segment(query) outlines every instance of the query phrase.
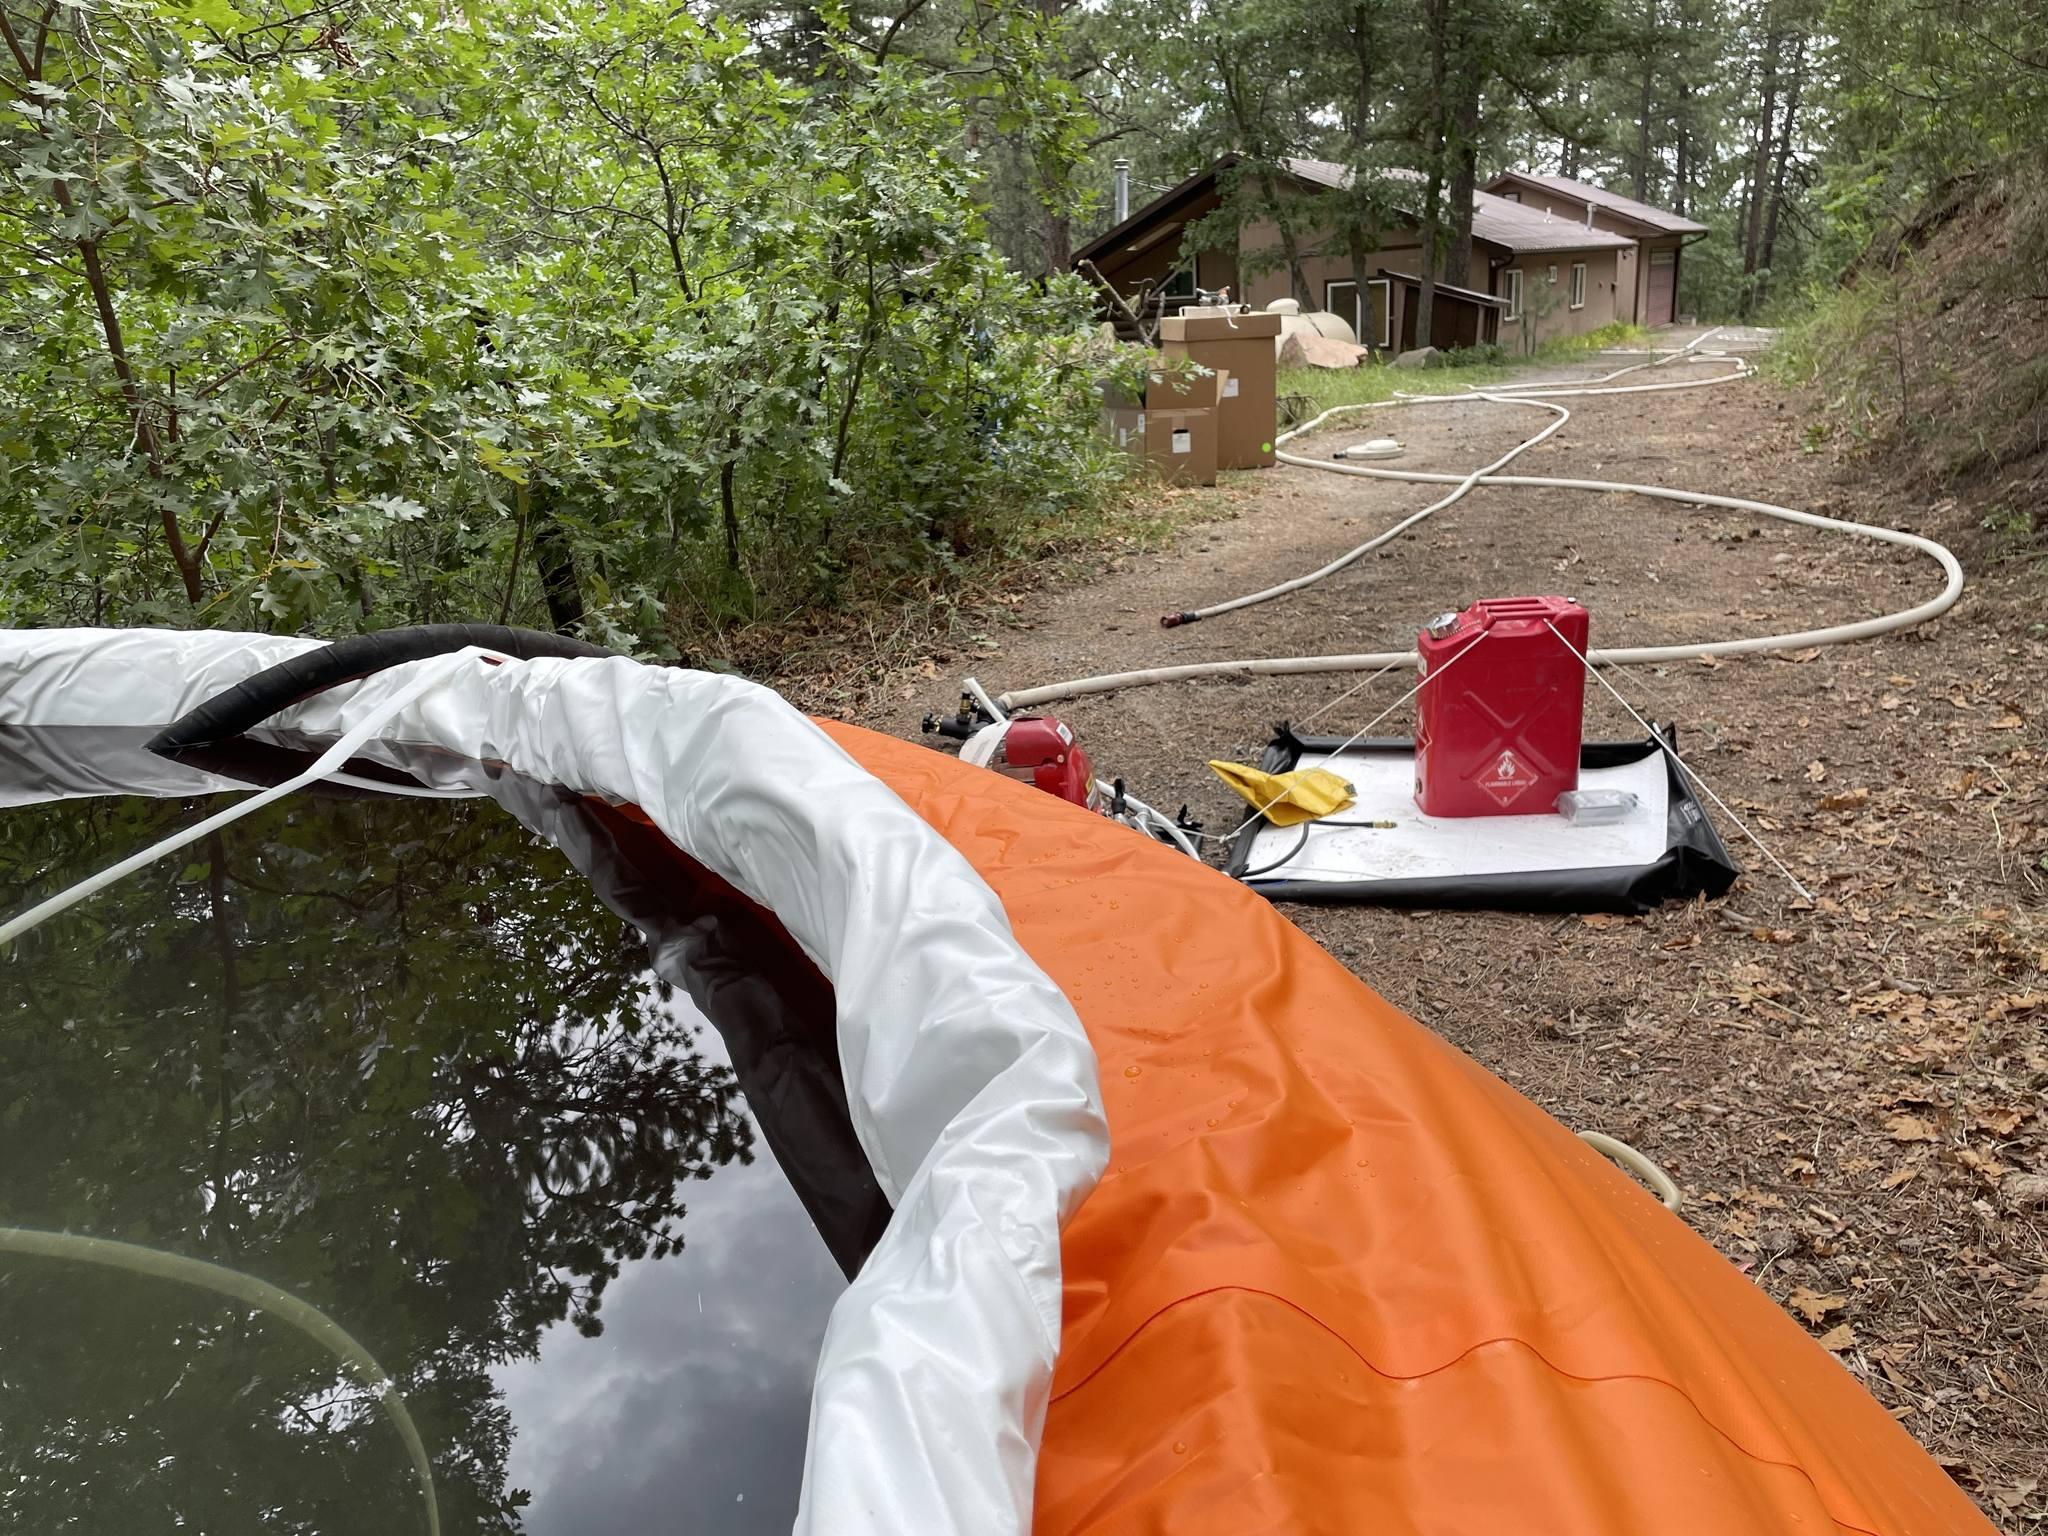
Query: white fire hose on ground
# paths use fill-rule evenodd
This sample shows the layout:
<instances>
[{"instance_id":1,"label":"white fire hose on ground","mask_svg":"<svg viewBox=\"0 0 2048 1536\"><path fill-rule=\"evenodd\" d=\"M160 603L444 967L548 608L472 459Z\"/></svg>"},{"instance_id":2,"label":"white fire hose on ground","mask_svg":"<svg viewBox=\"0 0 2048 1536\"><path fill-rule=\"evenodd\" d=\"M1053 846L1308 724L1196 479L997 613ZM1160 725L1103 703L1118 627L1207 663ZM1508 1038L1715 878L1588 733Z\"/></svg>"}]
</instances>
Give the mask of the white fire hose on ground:
<instances>
[{"instance_id":1,"label":"white fire hose on ground","mask_svg":"<svg viewBox=\"0 0 2048 1536\"><path fill-rule=\"evenodd\" d=\"M1318 569L1269 588L1163 620L1168 628L1288 595L1342 570L1480 486L1543 488L1627 494L1695 506L1733 510L1890 544L1923 554L1941 567L1945 584L1938 595L1898 612L1816 629L1701 643L1592 650L1587 659L1594 665L1660 664L1711 657L1793 651L1868 639L1927 622L1951 608L1964 588L1964 573L1953 553L1940 543L1916 534L1748 499L1645 484L1590 479L1498 473L1500 467L1557 432L1571 416L1568 408L1550 403L1558 398L1668 391L1723 384L1752 376L1747 364L1696 350L1715 333L1710 331L1683 348L1587 381L1544 380L1490 387L1457 395L1402 396L1393 401L1336 407L1278 438L1280 445L1312 433L1337 416L1364 410L1417 407L1476 400L1532 406L1552 412L1556 418L1501 458L1471 474L1435 473L1318 459L1281 451L1278 460L1292 466L1387 480L1453 486L1452 492ZM1416 663L1417 652L1407 651L1242 659L1161 666L1086 677L1005 693L996 701L1008 711L1037 708L1057 701L1141 686L1222 677L1320 674L1383 671ZM1607 381L1681 360L1735 363L1734 371L1702 379L1616 386Z\"/></svg>"}]
</instances>

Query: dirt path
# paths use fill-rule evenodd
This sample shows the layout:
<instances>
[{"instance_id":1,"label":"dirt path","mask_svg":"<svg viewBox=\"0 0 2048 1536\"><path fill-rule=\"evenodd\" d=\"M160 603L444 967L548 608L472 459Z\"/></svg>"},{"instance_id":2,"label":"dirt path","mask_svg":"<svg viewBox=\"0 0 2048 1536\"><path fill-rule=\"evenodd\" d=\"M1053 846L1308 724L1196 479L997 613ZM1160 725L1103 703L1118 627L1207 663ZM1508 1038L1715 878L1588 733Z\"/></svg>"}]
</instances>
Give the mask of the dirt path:
<instances>
[{"instance_id":1,"label":"dirt path","mask_svg":"<svg viewBox=\"0 0 2048 1536\"><path fill-rule=\"evenodd\" d=\"M1677 721L1692 761L1817 894L1809 908L1724 826L1747 874L1724 901L1627 920L1293 908L1288 914L1370 984L1571 1125L1619 1134L1666 1166L1686 1191L1688 1220L1802 1319L2010 1530L2047 1519L2048 1333L2048 921L2048 827L2042 790L2048 666L2037 568L1972 570L1973 587L1946 620L1914 634L1791 657L1632 670L1621 685L1648 715ZM1405 649L1428 616L1483 596L1565 591L1593 610L1595 645L1693 640L1804 628L1906 606L1940 587L1931 563L1862 541L1627 497L1484 489L1353 568L1298 597L1168 633L1156 618L1299 574L1434 498L1428 489L1283 468L1236 478L1219 497L1225 515L1079 589L1021 602L975 651L909 666L864 723L908 736L971 669L994 691L1135 666L1227 657ZM1564 432L1517 462L1517 471L1649 481L1724 492L1953 536L1967 566L1984 553L1966 509L1894 502L1887 486L1803 448L1800 405L1754 379L1722 388L1577 400ZM1202 765L1212 756L1255 761L1276 719L1307 720L1358 679L1297 678L1162 686L1058 706L1104 770L1166 809L1187 801L1213 830L1235 825L1242 811ZM1408 467L1469 470L1536 429L1536 412L1475 403L1378 414L1305 446L1308 452L1380 434L1402 438ZM1315 729L1344 735L1400 695L1398 674L1323 714ZM1606 695L1588 690L1588 734L1640 735Z\"/></svg>"}]
</instances>

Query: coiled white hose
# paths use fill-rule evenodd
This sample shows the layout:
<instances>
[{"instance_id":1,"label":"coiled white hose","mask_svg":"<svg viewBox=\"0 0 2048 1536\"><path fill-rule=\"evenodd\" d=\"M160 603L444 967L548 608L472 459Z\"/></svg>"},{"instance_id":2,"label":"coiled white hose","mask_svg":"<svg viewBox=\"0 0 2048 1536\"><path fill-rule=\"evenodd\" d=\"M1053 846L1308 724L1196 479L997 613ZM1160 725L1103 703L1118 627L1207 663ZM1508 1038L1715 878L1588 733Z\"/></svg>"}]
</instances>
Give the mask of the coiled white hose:
<instances>
[{"instance_id":1,"label":"coiled white hose","mask_svg":"<svg viewBox=\"0 0 2048 1536\"><path fill-rule=\"evenodd\" d=\"M1681 645L1622 647L1590 651L1587 658L1595 665L1657 664L1712 657L1786 651L1865 640L1924 623L1946 612L1961 595L1965 578L1959 562L1944 545L1916 534L1749 499L1645 484L1562 477L1501 474L1489 467L1471 475L1382 468L1365 464L1314 459L1282 451L1276 457L1292 466L1379 479L1455 486L1454 492L1314 573L1193 614L1221 613L1286 594L1323 579L1481 485L1562 489L1627 494L1697 506L1728 509L1883 542L1927 556L1941 567L1945 581L1939 594L1906 610L1819 629ZM1087 677L1004 693L997 702L1009 710L1033 708L1061 700L1143 686L1230 676L1295 675L1373 671L1414 664L1419 657L1412 651L1240 659L1154 667ZM1552 398L1667 391L1735 382L1753 371L1736 358L1734 371L1708 378L1613 386L1605 381L1682 359L1723 362L1723 358L1699 358L1695 350L1714 333L1708 332L1684 348L1585 382L1535 381L1454 395L1423 395L1332 409L1277 439L1280 444L1314 431L1335 416L1360 411L1485 399L1500 403L1525 403L1557 411L1560 418L1506 456L1511 458L1557 431L1570 412L1548 403Z\"/></svg>"}]
</instances>

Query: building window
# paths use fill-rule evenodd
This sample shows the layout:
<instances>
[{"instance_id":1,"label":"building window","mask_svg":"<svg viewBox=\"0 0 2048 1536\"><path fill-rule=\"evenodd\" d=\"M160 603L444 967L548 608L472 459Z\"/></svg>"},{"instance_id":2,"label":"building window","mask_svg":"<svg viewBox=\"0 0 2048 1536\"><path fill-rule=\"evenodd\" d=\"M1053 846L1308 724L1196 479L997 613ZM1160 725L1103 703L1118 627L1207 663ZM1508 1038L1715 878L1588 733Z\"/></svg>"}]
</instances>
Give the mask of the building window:
<instances>
[{"instance_id":1,"label":"building window","mask_svg":"<svg viewBox=\"0 0 2048 1536\"><path fill-rule=\"evenodd\" d=\"M1356 336L1363 340L1362 318L1358 301L1357 284L1349 281L1330 281L1325 284L1325 310L1337 315L1351 323Z\"/></svg>"},{"instance_id":2,"label":"building window","mask_svg":"<svg viewBox=\"0 0 2048 1536\"><path fill-rule=\"evenodd\" d=\"M1392 287L1391 281L1386 279L1374 279L1367 283L1367 313L1374 318L1372 323L1377 333L1377 345L1387 347L1392 345L1391 323L1392 309L1391 299Z\"/></svg>"},{"instance_id":3,"label":"building window","mask_svg":"<svg viewBox=\"0 0 2048 1536\"><path fill-rule=\"evenodd\" d=\"M1330 281L1325 284L1325 309L1351 322L1356 337L1362 342L1383 347L1391 345L1391 284L1388 280L1374 279L1366 283L1366 293L1361 301L1356 283L1349 281Z\"/></svg>"},{"instance_id":4,"label":"building window","mask_svg":"<svg viewBox=\"0 0 2048 1536\"><path fill-rule=\"evenodd\" d=\"M1170 271L1158 291L1165 297L1194 298L1196 291L1195 274L1192 263L1183 263Z\"/></svg>"},{"instance_id":5,"label":"building window","mask_svg":"<svg viewBox=\"0 0 2048 1536\"><path fill-rule=\"evenodd\" d=\"M1558 272L1557 264L1549 264L1547 270L1547 279L1550 284L1554 285L1557 280Z\"/></svg>"},{"instance_id":6,"label":"building window","mask_svg":"<svg viewBox=\"0 0 2048 1536\"><path fill-rule=\"evenodd\" d=\"M1506 301L1506 309L1502 317L1503 323L1511 323L1519 320L1522 311L1523 271L1518 268L1509 268L1503 275L1504 287L1502 296Z\"/></svg>"},{"instance_id":7,"label":"building window","mask_svg":"<svg viewBox=\"0 0 2048 1536\"><path fill-rule=\"evenodd\" d=\"M1519 204L1523 200L1519 190L1512 190L1502 194L1504 200Z\"/></svg>"},{"instance_id":8,"label":"building window","mask_svg":"<svg viewBox=\"0 0 2048 1536\"><path fill-rule=\"evenodd\" d=\"M1584 307L1586 290L1587 264L1583 262L1572 263L1569 296L1569 308L1576 310Z\"/></svg>"}]
</instances>

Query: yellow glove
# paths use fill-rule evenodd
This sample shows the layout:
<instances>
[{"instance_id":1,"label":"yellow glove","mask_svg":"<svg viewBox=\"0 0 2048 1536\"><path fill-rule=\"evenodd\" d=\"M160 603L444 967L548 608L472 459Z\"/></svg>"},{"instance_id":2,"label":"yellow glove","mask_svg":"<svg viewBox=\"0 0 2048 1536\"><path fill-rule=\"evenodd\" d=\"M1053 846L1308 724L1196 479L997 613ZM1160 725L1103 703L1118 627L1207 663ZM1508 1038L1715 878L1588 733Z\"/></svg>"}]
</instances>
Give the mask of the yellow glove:
<instances>
[{"instance_id":1,"label":"yellow glove","mask_svg":"<svg viewBox=\"0 0 2048 1536\"><path fill-rule=\"evenodd\" d=\"M1301 769L1275 774L1238 763L1212 760L1208 765L1232 790L1277 826L1291 826L1328 816L1354 805L1353 786L1333 772L1321 768Z\"/></svg>"}]
</instances>

